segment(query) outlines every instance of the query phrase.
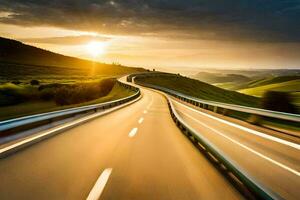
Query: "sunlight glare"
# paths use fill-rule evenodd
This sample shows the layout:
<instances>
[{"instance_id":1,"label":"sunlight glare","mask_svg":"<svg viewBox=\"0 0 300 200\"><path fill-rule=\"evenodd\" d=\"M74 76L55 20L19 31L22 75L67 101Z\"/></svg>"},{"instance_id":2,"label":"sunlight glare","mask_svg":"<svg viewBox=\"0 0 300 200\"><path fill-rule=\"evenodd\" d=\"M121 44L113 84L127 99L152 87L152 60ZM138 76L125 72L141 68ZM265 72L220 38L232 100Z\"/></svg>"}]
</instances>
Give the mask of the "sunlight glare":
<instances>
[{"instance_id":1,"label":"sunlight glare","mask_svg":"<svg viewBox=\"0 0 300 200\"><path fill-rule=\"evenodd\" d=\"M89 42L86 46L86 50L87 48L88 53L94 57L97 57L99 55L103 55L105 52L105 47L106 47L105 43L102 42L93 41Z\"/></svg>"}]
</instances>

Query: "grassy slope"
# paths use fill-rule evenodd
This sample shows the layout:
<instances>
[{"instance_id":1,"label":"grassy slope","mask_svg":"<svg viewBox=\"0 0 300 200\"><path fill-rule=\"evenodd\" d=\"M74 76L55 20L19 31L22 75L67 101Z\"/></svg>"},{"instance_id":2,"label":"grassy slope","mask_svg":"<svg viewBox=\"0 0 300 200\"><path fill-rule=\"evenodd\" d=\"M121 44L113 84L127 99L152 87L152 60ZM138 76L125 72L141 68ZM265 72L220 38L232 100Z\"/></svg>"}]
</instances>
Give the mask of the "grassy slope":
<instances>
[{"instance_id":1,"label":"grassy slope","mask_svg":"<svg viewBox=\"0 0 300 200\"><path fill-rule=\"evenodd\" d=\"M15 105L3 107L1 107L0 117L0 121L4 120L23 116L40 113L53 111L58 110L75 107L93 104L100 103L113 100L122 98L130 95L134 93L130 90L124 89L124 88L116 84L109 94L107 96L91 101L79 104L77 104L66 106L57 106L54 101L30 101Z\"/></svg>"},{"instance_id":2,"label":"grassy slope","mask_svg":"<svg viewBox=\"0 0 300 200\"><path fill-rule=\"evenodd\" d=\"M222 89L199 81L193 79L182 77L173 77L167 76L169 77L157 77L137 78L134 80L157 85L158 85L172 89L188 95L204 99L222 102L242 105L249 106L258 107L259 103L260 103L260 99L252 96L246 95L236 92ZM265 124L270 125L291 131L299 131L300 129L299 125L296 123L284 121L268 119L261 119L259 124ZM251 115L244 113L237 112L231 111L226 114L231 117L232 117L246 121L251 121ZM300 93L298 97L300 98Z\"/></svg>"},{"instance_id":3,"label":"grassy slope","mask_svg":"<svg viewBox=\"0 0 300 200\"><path fill-rule=\"evenodd\" d=\"M28 45L22 43L15 40L6 39L0 37L0 79L4 80L25 79L29 77L42 77L55 76L75 76L79 77L86 76L115 76L140 71L144 71L144 69L127 67L119 65L105 64L77 58L62 55Z\"/></svg>"},{"instance_id":4,"label":"grassy slope","mask_svg":"<svg viewBox=\"0 0 300 200\"><path fill-rule=\"evenodd\" d=\"M24 44L15 40L12 40L0 37L0 105L7 105L5 106L1 106L0 119L1 120L37 113L45 112L67 108L102 102L127 96L131 94L131 92L117 86L106 96L96 100L69 106L57 106L53 100L39 100L36 98L17 98L25 101L12 102L12 97L12 96L5 94L5 90L12 90L13 94L18 93L24 93L29 96L33 96L38 86L30 86L29 84L30 80L35 79L39 80L42 85L57 83L69 84L100 81L104 78L118 77L130 73L144 71L142 68L133 68L119 65L105 64L77 58L62 55ZM9 83L16 80L21 81L21 83L17 85ZM8 102L12 103L9 107Z\"/></svg>"},{"instance_id":5,"label":"grassy slope","mask_svg":"<svg viewBox=\"0 0 300 200\"><path fill-rule=\"evenodd\" d=\"M229 82L215 83L214 85L221 88L231 90L237 91L241 93L254 96L259 97L263 96L264 93L269 90L272 90L286 92L292 93L291 94L293 98L293 102L298 105L300 105L300 76L296 74L295 75L291 74L291 75L276 76L270 75L265 76L264 78L260 77L248 82L244 83Z\"/></svg>"},{"instance_id":6,"label":"grassy slope","mask_svg":"<svg viewBox=\"0 0 300 200\"><path fill-rule=\"evenodd\" d=\"M296 80L300 80L300 76L280 76L276 77L272 77L258 80L251 82L248 83L248 87L255 87L267 85L271 84L287 82L288 81Z\"/></svg>"},{"instance_id":7,"label":"grassy slope","mask_svg":"<svg viewBox=\"0 0 300 200\"><path fill-rule=\"evenodd\" d=\"M228 90L235 90L235 89L237 85L237 83L233 82L226 82L222 83L216 83L212 85Z\"/></svg>"},{"instance_id":8,"label":"grassy slope","mask_svg":"<svg viewBox=\"0 0 300 200\"><path fill-rule=\"evenodd\" d=\"M274 83L270 82L270 84L267 83L261 86L254 87L245 89L239 90L239 92L250 95L257 96L261 96L263 95L265 91L270 90L280 91L289 92L299 92L300 90L300 79L296 80L293 80L281 82Z\"/></svg>"},{"instance_id":9,"label":"grassy slope","mask_svg":"<svg viewBox=\"0 0 300 200\"><path fill-rule=\"evenodd\" d=\"M216 73L204 72L200 72L198 73L191 78L194 78L201 81L212 84L215 83L235 82L239 83L240 82L248 82L252 80L248 77L244 75L238 74L230 74Z\"/></svg>"},{"instance_id":10,"label":"grassy slope","mask_svg":"<svg viewBox=\"0 0 300 200\"><path fill-rule=\"evenodd\" d=\"M140 81L165 87L175 90L185 94L208 100L217 101L226 103L230 103L249 106L257 106L259 101L258 98L242 94L233 91L225 90L203 82L197 80L184 77L178 76L167 77L161 76L157 77L137 78L136 81Z\"/></svg>"}]
</instances>

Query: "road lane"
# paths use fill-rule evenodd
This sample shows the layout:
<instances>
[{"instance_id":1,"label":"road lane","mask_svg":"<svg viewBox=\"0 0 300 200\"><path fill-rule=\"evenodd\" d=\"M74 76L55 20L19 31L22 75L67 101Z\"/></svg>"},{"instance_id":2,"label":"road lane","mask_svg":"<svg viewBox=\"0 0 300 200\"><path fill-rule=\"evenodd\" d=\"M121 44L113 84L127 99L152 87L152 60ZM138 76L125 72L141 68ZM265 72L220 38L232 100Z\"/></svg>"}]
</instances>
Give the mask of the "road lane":
<instances>
[{"instance_id":1,"label":"road lane","mask_svg":"<svg viewBox=\"0 0 300 200\"><path fill-rule=\"evenodd\" d=\"M143 119L145 118L141 117L138 122L140 124L145 120Z\"/></svg>"},{"instance_id":2,"label":"road lane","mask_svg":"<svg viewBox=\"0 0 300 200\"><path fill-rule=\"evenodd\" d=\"M86 200L95 200L99 199L106 184L112 171L112 168L106 168L101 174L91 191L88 196Z\"/></svg>"},{"instance_id":3,"label":"road lane","mask_svg":"<svg viewBox=\"0 0 300 200\"><path fill-rule=\"evenodd\" d=\"M242 197L229 185L227 181L195 148L178 129L170 117L169 111L166 105L166 100L159 94L153 93L154 100L153 105L149 108L144 122L138 126L139 130L135 140L124 142L118 149L116 153L116 157L112 160L114 171L102 195L102 199L179 199L238 199Z\"/></svg>"},{"instance_id":4,"label":"road lane","mask_svg":"<svg viewBox=\"0 0 300 200\"><path fill-rule=\"evenodd\" d=\"M122 141L122 136L126 136L136 123L142 113L143 108L149 104L150 98L145 96L138 102L122 109L104 116L88 122L80 126L76 127L49 139L36 144L4 159L0 159L0 199L85 199L102 171L109 166L107 162L110 158L112 152Z\"/></svg>"},{"instance_id":5,"label":"road lane","mask_svg":"<svg viewBox=\"0 0 300 200\"><path fill-rule=\"evenodd\" d=\"M170 117L166 101L161 95L151 91L143 89L143 96L140 101L114 112L88 122L82 125L68 130L63 133L34 145L8 157L0 160L0 199L86 199L103 171L108 168L113 169L101 193L100 199L223 199L241 199L241 196L229 183L197 150L181 133ZM134 127L139 131L131 138L127 136ZM142 123L137 123L141 117L145 118Z\"/></svg>"},{"instance_id":6,"label":"road lane","mask_svg":"<svg viewBox=\"0 0 300 200\"><path fill-rule=\"evenodd\" d=\"M300 195L299 189L300 185L299 170L300 172L300 151L292 145L292 146L277 142L268 138L253 134L241 129L210 117L208 117L206 113L202 112L202 109L193 107L173 99L174 105L178 113L183 119L187 123L199 133L206 138L216 146L230 158L234 162L252 177L254 177L257 181L270 188L270 189L284 198L289 199L297 199Z\"/></svg>"}]
</instances>

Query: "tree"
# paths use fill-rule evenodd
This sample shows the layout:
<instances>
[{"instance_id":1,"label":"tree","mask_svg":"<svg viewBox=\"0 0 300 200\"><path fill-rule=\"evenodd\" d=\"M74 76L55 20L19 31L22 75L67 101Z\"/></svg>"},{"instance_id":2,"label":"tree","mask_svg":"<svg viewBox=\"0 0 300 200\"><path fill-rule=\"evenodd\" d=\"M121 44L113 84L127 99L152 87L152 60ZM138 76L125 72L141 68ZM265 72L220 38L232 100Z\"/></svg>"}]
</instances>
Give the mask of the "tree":
<instances>
[{"instance_id":1,"label":"tree","mask_svg":"<svg viewBox=\"0 0 300 200\"><path fill-rule=\"evenodd\" d=\"M266 91L262 99L262 108L265 109L283 112L293 113L297 113L297 109L296 108L292 103L292 99L289 93L285 92L273 91Z\"/></svg>"},{"instance_id":2,"label":"tree","mask_svg":"<svg viewBox=\"0 0 300 200\"><path fill-rule=\"evenodd\" d=\"M32 85L39 85L41 83L37 80L31 80L30 83Z\"/></svg>"}]
</instances>

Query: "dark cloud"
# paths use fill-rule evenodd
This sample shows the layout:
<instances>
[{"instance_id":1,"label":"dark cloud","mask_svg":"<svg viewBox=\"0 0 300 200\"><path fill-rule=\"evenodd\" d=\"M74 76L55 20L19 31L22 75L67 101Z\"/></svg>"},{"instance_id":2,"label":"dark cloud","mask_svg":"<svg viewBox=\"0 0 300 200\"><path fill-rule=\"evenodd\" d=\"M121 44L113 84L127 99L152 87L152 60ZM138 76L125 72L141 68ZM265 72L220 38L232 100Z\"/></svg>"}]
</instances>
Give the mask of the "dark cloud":
<instances>
[{"instance_id":1,"label":"dark cloud","mask_svg":"<svg viewBox=\"0 0 300 200\"><path fill-rule=\"evenodd\" d=\"M49 25L79 30L96 31L103 33L116 34L131 34L173 37L226 40L257 41L290 42L300 42L300 0L242 0L238 1L234 0L50 0L0 0L0 11L10 12L14 13L7 17L0 18L0 22L10 24L15 24L25 26L30 26Z\"/></svg>"},{"instance_id":2,"label":"dark cloud","mask_svg":"<svg viewBox=\"0 0 300 200\"><path fill-rule=\"evenodd\" d=\"M98 36L80 35L82 36L73 36L55 37L37 38L25 38L19 39L23 41L23 42L36 43L54 44L67 45L77 45L86 44L87 42L94 41L107 41L111 38L107 37Z\"/></svg>"}]
</instances>

